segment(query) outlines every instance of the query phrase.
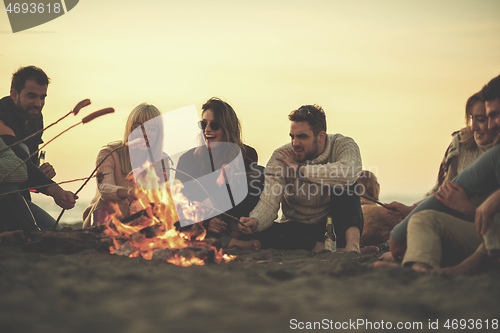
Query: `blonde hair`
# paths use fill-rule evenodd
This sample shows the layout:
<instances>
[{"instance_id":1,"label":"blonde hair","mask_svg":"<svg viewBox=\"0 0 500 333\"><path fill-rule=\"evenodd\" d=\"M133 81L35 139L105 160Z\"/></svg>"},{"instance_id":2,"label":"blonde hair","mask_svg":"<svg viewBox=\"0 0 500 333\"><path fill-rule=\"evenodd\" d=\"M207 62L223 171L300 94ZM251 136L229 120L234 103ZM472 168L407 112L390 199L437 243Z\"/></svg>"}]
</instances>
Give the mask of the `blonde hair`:
<instances>
[{"instance_id":1,"label":"blonde hair","mask_svg":"<svg viewBox=\"0 0 500 333\"><path fill-rule=\"evenodd\" d=\"M121 142L114 143L115 147L122 144L122 148L117 150L121 166L122 173L125 175L129 174L132 170L132 165L131 167L129 148L124 145L128 143L128 139L134 128L134 124L143 124L152 119L156 119L155 124L160 129L157 141L161 143L155 146L155 156L160 156L162 148L163 138L163 127L160 111L153 105L145 103L141 103L132 110L128 117L125 128L123 141Z\"/></svg>"}]
</instances>

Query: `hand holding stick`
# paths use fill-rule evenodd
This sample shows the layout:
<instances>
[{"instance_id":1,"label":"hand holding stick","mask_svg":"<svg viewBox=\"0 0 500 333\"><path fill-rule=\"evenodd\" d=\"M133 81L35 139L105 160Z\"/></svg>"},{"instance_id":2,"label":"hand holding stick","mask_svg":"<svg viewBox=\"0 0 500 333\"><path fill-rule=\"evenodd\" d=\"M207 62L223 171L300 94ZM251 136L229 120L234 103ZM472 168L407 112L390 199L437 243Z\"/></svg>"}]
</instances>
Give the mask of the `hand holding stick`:
<instances>
[{"instance_id":1,"label":"hand holding stick","mask_svg":"<svg viewBox=\"0 0 500 333\"><path fill-rule=\"evenodd\" d=\"M81 124L85 124L98 117L106 114L113 113L115 109L111 108L106 108L94 112L86 117L81 121L68 128L60 133L54 137L33 153L31 155L15 168L13 169L8 173L1 179L0 178L0 183L1 183L9 176L23 165L34 156L42 149L57 138L71 129Z\"/></svg>"}]
</instances>

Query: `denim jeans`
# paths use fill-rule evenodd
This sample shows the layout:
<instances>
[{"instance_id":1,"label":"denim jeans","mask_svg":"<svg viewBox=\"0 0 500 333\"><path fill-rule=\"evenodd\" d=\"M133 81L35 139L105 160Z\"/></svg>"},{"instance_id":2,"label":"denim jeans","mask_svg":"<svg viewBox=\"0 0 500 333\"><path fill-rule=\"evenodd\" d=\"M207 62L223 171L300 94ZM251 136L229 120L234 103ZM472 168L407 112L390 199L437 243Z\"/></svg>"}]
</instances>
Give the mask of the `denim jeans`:
<instances>
[{"instance_id":1,"label":"denim jeans","mask_svg":"<svg viewBox=\"0 0 500 333\"><path fill-rule=\"evenodd\" d=\"M27 232L40 229L45 230L52 230L55 223L55 219L42 209L32 202L25 199L19 192L11 194L0 196L0 231L13 230L23 230ZM15 184L0 184L0 193L6 193L19 190L19 186ZM59 225L57 229L61 228Z\"/></svg>"},{"instance_id":2,"label":"denim jeans","mask_svg":"<svg viewBox=\"0 0 500 333\"><path fill-rule=\"evenodd\" d=\"M291 221L283 223L275 223L269 228L268 228L255 237L261 241L263 248L294 249L299 249L312 250L317 242L324 242L325 238L326 223L327 217L325 216L321 221L315 224L308 224L297 221ZM357 227L362 234L364 222L362 210L360 202L360 197L354 192L355 184L346 191L339 195L331 194L329 213L332 217L334 227L337 238L337 247L344 248L346 245L345 231L352 227Z\"/></svg>"},{"instance_id":3,"label":"denim jeans","mask_svg":"<svg viewBox=\"0 0 500 333\"><path fill-rule=\"evenodd\" d=\"M464 189L469 197L492 192L500 187L500 144L497 144L482 155L471 165L452 180ZM407 225L410 218L415 213L426 210L434 210L447 213L456 217L473 222L473 220L447 207L438 201L434 196L430 196L415 208L404 220L394 227L391 234L395 241L401 244L406 244Z\"/></svg>"}]
</instances>

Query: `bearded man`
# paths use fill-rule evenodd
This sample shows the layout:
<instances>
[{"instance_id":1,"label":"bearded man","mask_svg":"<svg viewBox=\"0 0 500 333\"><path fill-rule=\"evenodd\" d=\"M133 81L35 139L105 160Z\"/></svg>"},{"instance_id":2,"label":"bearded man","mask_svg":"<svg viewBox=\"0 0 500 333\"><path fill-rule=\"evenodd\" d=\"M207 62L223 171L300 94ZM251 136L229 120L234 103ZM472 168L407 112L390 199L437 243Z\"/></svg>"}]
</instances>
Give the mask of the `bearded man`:
<instances>
[{"instance_id":1,"label":"bearded man","mask_svg":"<svg viewBox=\"0 0 500 333\"><path fill-rule=\"evenodd\" d=\"M337 236L337 247L350 251L359 252L359 241L363 226L363 217L359 196L356 192L356 181L362 169L362 164L359 149L353 139L339 134L326 134L326 116L322 108L316 105L305 105L290 113L288 117L291 122L289 134L292 142L275 150L266 167L265 185L257 205L248 217L241 217L240 231L247 234L257 232L255 237L261 240L262 246L286 249L304 249L318 252L324 250L324 238L327 216L331 215ZM280 222L275 222L281 205L283 215Z\"/></svg>"},{"instance_id":2,"label":"bearded man","mask_svg":"<svg viewBox=\"0 0 500 333\"><path fill-rule=\"evenodd\" d=\"M34 66L29 66L21 68L12 75L10 95L0 99L0 137L7 146L11 145L43 129L43 120L42 111L47 94L47 90L50 80L42 69ZM39 191L52 197L59 206L65 209L72 209L75 204L75 196L72 192L64 190L50 179L55 176L55 169L48 163L43 163L40 167L37 151L42 141L43 130L39 134L12 148L16 156L22 160L27 159L30 155L35 154L26 164L28 179L24 184L14 184L4 183L0 184L0 193L5 193L20 189L32 187L39 187ZM13 194L0 197L1 218L10 225L4 228L12 230L20 228L28 231L29 227L21 227L20 223L14 223L11 221L22 220L20 216L22 209L29 215L34 217L35 223L30 228L52 229L56 222L50 215L32 202L28 190L23 192L23 197Z\"/></svg>"}]
</instances>

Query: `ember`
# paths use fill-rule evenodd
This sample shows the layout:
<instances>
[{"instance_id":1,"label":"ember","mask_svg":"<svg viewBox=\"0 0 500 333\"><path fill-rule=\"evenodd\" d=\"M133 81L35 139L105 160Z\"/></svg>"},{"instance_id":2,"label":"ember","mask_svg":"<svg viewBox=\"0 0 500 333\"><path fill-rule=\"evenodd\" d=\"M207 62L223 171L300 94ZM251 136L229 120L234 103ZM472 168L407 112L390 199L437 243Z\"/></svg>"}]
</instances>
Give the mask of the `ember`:
<instances>
[{"instance_id":1,"label":"ember","mask_svg":"<svg viewBox=\"0 0 500 333\"><path fill-rule=\"evenodd\" d=\"M147 172L144 179L139 178L135 188L138 199L131 207L131 216L120 221L120 213L117 204L115 208L115 213L111 218L103 234L112 238L114 244L110 246L110 253L133 257L142 257L148 260L160 258L170 263L181 266L202 265L208 262L215 262L219 263L231 261L235 256L223 254L222 251L205 239L206 231L202 228L193 228L189 231L183 232L176 230L174 223L179 220L177 211L182 212L184 218L190 220L201 221L205 210L200 204L188 202L181 192L183 185L177 181L170 189L168 184L160 183L153 167L146 167Z\"/></svg>"}]
</instances>

